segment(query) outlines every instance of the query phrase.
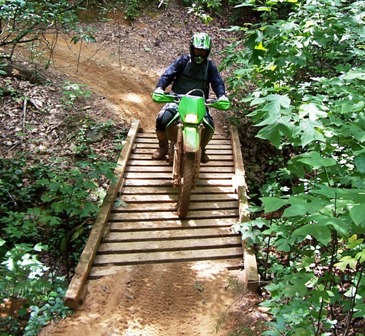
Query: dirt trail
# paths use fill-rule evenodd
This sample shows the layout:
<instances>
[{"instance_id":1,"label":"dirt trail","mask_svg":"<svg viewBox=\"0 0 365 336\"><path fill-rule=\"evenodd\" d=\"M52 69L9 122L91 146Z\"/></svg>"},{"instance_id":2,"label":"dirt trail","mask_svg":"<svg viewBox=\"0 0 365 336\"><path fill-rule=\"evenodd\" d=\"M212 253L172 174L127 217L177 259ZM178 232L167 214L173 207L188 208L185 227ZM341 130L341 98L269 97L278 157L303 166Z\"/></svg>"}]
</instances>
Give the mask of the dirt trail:
<instances>
[{"instance_id":1,"label":"dirt trail","mask_svg":"<svg viewBox=\"0 0 365 336\"><path fill-rule=\"evenodd\" d=\"M191 336L228 335L230 321L240 319L232 307L239 307L239 316L244 317L249 329L253 332L255 323L260 317L255 307L258 299L251 294L239 295L232 290L239 287L240 271L229 271L221 266L221 262L209 263L199 263L163 264L130 267L123 273L88 282L85 301L80 310L67 319L49 325L40 332L40 336L60 335L65 336L121 336L175 336L182 335ZM101 98L94 104L104 117L129 124L134 118L139 119L142 127L149 130L154 129L155 117L160 107L152 102L150 96L158 78L166 64L159 64L158 54L146 52L143 48L136 48L126 54L120 54L117 48L107 44L84 44L79 59L79 46L59 38L54 56L54 67L61 77L72 82L84 83Z\"/></svg>"},{"instance_id":2,"label":"dirt trail","mask_svg":"<svg viewBox=\"0 0 365 336\"><path fill-rule=\"evenodd\" d=\"M228 335L227 329L221 328L235 300L234 292L228 282L236 277L222 268L218 263L180 263L178 264L167 264L135 266L122 273L92 281L88 285L85 303L73 316L47 327L41 332L40 336L62 335L67 336L75 335L82 336L98 335L149 336L171 336L184 335L189 336Z\"/></svg>"},{"instance_id":3,"label":"dirt trail","mask_svg":"<svg viewBox=\"0 0 365 336\"><path fill-rule=\"evenodd\" d=\"M134 119L139 119L142 128L149 130L153 130L155 126L155 117L158 112L159 107L151 101L151 93L155 86L159 75L158 70L148 69L143 70L139 67L129 65L131 59L135 58L139 62L143 56L134 54L128 55L128 61L120 56L110 47L91 43L87 44L84 43L80 52L80 45L72 43L63 38L58 38L53 57L54 63L54 67L58 73L64 73L72 82L83 83L95 93L101 97L97 103L102 110L113 119L119 120L128 124Z\"/></svg>"}]
</instances>

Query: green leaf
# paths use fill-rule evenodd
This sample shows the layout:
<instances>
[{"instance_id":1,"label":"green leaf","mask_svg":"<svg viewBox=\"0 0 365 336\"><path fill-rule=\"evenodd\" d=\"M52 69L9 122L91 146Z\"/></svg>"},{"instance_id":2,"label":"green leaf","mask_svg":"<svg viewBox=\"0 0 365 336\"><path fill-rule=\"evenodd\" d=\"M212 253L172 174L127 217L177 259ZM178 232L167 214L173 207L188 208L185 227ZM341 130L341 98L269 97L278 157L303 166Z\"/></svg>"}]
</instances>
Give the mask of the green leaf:
<instances>
[{"instance_id":1,"label":"green leaf","mask_svg":"<svg viewBox=\"0 0 365 336\"><path fill-rule=\"evenodd\" d=\"M300 239L300 241L304 240L307 236L310 236L314 238L320 242L324 245L326 245L330 242L331 238L331 232L327 226L327 225L323 224L319 224L317 223L313 224L311 223L312 224L307 224L297 229L292 233L292 237L299 239Z\"/></svg>"},{"instance_id":2,"label":"green leaf","mask_svg":"<svg viewBox=\"0 0 365 336\"><path fill-rule=\"evenodd\" d=\"M327 113L320 110L316 104L314 103L305 103L299 106L299 117L302 118L308 116L308 118L312 121L314 121L320 118L324 118L327 117Z\"/></svg>"},{"instance_id":3,"label":"green leaf","mask_svg":"<svg viewBox=\"0 0 365 336\"><path fill-rule=\"evenodd\" d=\"M365 249L356 254L355 258L358 260L359 260L360 263L363 263L365 260Z\"/></svg>"},{"instance_id":4,"label":"green leaf","mask_svg":"<svg viewBox=\"0 0 365 336\"><path fill-rule=\"evenodd\" d=\"M357 226L362 225L365 229L365 204L359 204L354 206L349 210L349 211L351 219L352 219Z\"/></svg>"},{"instance_id":5,"label":"green leaf","mask_svg":"<svg viewBox=\"0 0 365 336\"><path fill-rule=\"evenodd\" d=\"M356 156L354 160L356 168L360 173L365 173L365 153L362 153L357 156Z\"/></svg>"},{"instance_id":6,"label":"green leaf","mask_svg":"<svg viewBox=\"0 0 365 336\"><path fill-rule=\"evenodd\" d=\"M277 210L281 208L287 204L288 202L288 200L283 199L276 197L262 197L260 199L264 205L264 211L265 213L269 213Z\"/></svg>"},{"instance_id":7,"label":"green leaf","mask_svg":"<svg viewBox=\"0 0 365 336\"><path fill-rule=\"evenodd\" d=\"M280 95L274 94L276 95L268 95L265 100L271 101L265 105L263 109L270 112L271 113L277 113L281 111L283 109L287 109L290 107L291 99L286 96Z\"/></svg>"},{"instance_id":8,"label":"green leaf","mask_svg":"<svg viewBox=\"0 0 365 336\"><path fill-rule=\"evenodd\" d=\"M321 157L320 153L319 153L315 151L313 151L300 155L296 158L298 161L308 165L314 169L317 169L323 167L328 167L336 165L336 160L335 160L331 158L327 158Z\"/></svg>"},{"instance_id":9,"label":"green leaf","mask_svg":"<svg viewBox=\"0 0 365 336\"><path fill-rule=\"evenodd\" d=\"M364 239L362 238L358 239L357 235L355 234L350 237L349 236L347 247L349 249L353 249L363 243Z\"/></svg>"},{"instance_id":10,"label":"green leaf","mask_svg":"<svg viewBox=\"0 0 365 336\"><path fill-rule=\"evenodd\" d=\"M308 204L307 200L301 198L291 197L288 202L291 205L287 208L286 208L283 214L283 217L287 217L304 216L310 211L310 207Z\"/></svg>"},{"instance_id":11,"label":"green leaf","mask_svg":"<svg viewBox=\"0 0 365 336\"><path fill-rule=\"evenodd\" d=\"M310 143L314 141L325 141L325 136L324 138L323 134L316 130L315 126L316 127L320 126L317 121L312 121L308 119L305 119L300 121L301 134L300 138L301 140L301 145L304 147L308 145Z\"/></svg>"},{"instance_id":12,"label":"green leaf","mask_svg":"<svg viewBox=\"0 0 365 336\"><path fill-rule=\"evenodd\" d=\"M334 265L342 271L342 272L348 267L350 267L352 269L356 269L357 261L357 259L356 259L351 256L345 256L341 258L339 262Z\"/></svg>"},{"instance_id":13,"label":"green leaf","mask_svg":"<svg viewBox=\"0 0 365 336\"><path fill-rule=\"evenodd\" d=\"M114 204L114 208L124 207L124 208L128 206L128 204L120 198L116 198Z\"/></svg>"},{"instance_id":14,"label":"green leaf","mask_svg":"<svg viewBox=\"0 0 365 336\"><path fill-rule=\"evenodd\" d=\"M278 251L289 252L290 252L291 248L291 246L286 238L282 238L277 240L274 245L275 245Z\"/></svg>"},{"instance_id":15,"label":"green leaf","mask_svg":"<svg viewBox=\"0 0 365 336\"><path fill-rule=\"evenodd\" d=\"M278 125L269 125L265 127L258 132L257 137L262 139L269 140L276 148L280 148L281 145L280 140L280 134Z\"/></svg>"},{"instance_id":16,"label":"green leaf","mask_svg":"<svg viewBox=\"0 0 365 336\"><path fill-rule=\"evenodd\" d=\"M343 75L343 79L352 81L350 80L356 79L365 80L365 73L360 71L349 71L349 72Z\"/></svg>"}]
</instances>

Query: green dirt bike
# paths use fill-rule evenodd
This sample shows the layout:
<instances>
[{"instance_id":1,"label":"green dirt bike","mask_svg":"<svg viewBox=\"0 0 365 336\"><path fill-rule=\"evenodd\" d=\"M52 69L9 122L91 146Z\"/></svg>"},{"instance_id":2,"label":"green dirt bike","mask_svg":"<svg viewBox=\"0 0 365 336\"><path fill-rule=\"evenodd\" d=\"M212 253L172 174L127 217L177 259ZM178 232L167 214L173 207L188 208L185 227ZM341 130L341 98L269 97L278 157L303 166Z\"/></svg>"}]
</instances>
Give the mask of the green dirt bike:
<instances>
[{"instance_id":1,"label":"green dirt bike","mask_svg":"<svg viewBox=\"0 0 365 336\"><path fill-rule=\"evenodd\" d=\"M168 159L173 168L172 177L174 186L179 188L176 214L182 219L188 214L191 191L196 185L199 175L201 156L201 141L205 126L203 125L203 121L206 110L206 106L221 110L228 110L231 103L227 100L217 100L209 99L206 101L202 90L194 89L185 94L153 93L152 100L157 103L176 103L178 106L178 112L167 126L166 131L168 141L169 139ZM200 96L191 94L196 91L199 91Z\"/></svg>"}]
</instances>

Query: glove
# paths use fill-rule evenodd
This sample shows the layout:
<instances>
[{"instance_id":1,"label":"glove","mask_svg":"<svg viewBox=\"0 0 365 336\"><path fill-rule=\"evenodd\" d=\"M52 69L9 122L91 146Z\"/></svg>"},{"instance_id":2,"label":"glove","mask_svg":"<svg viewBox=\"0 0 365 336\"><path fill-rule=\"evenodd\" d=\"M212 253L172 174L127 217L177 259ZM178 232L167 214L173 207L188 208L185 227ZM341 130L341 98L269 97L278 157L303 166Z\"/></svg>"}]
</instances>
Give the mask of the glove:
<instances>
[{"instance_id":1,"label":"glove","mask_svg":"<svg viewBox=\"0 0 365 336\"><path fill-rule=\"evenodd\" d=\"M164 89L163 91L162 87L157 87L154 91L153 93L156 94L164 94Z\"/></svg>"},{"instance_id":2,"label":"glove","mask_svg":"<svg viewBox=\"0 0 365 336\"><path fill-rule=\"evenodd\" d=\"M219 97L218 100L219 101L227 101L228 103L229 100L227 96L223 95Z\"/></svg>"}]
</instances>

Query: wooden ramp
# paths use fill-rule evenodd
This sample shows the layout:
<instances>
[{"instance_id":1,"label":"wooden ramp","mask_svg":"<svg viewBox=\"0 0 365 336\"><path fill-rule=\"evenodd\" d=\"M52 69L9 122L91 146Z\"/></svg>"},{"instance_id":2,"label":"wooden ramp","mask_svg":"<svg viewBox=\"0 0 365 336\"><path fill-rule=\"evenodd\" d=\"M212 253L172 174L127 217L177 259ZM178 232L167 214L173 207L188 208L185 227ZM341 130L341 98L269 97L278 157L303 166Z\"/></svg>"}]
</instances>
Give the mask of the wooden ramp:
<instances>
[{"instance_id":1,"label":"wooden ramp","mask_svg":"<svg viewBox=\"0 0 365 336\"><path fill-rule=\"evenodd\" d=\"M121 271L124 266L145 263L157 263L222 259L227 260L227 267L242 266L242 243L239 235L232 232L231 227L238 221L239 211L237 195L232 186L232 178L235 172L231 141L225 137L215 135L207 147L207 153L210 158L210 163L202 164L197 186L192 192L188 216L181 221L175 213L178 189L172 187L172 168L167 161L152 160L151 155L158 145L156 136L154 132L139 132L135 140L135 144L126 166L123 184L110 215L108 223L109 232L100 245L90 273L91 279Z\"/></svg>"},{"instance_id":2,"label":"wooden ramp","mask_svg":"<svg viewBox=\"0 0 365 336\"><path fill-rule=\"evenodd\" d=\"M172 186L172 168L167 161L152 160L151 155L158 145L155 132L144 132L138 129L138 120L132 124L115 173L120 177L118 182L110 186L99 214L96 220L65 297L66 304L72 308L77 308L82 301L83 289L86 281L117 273L136 265L151 263L170 263L204 261L218 261L228 268L244 268L246 284L253 283L257 286L257 269L255 257L245 246L239 234L233 232L232 225L246 220L247 199L241 151L237 132L233 131L230 137L215 134L207 148L207 153L210 159L209 163L201 165L199 179L196 187L192 192L189 211L186 218L180 220L175 212L178 190Z\"/></svg>"}]
</instances>

